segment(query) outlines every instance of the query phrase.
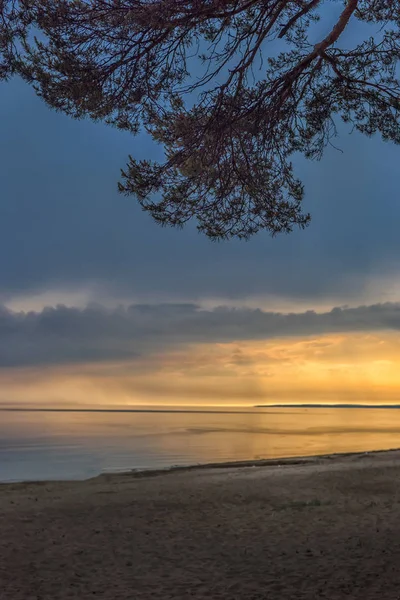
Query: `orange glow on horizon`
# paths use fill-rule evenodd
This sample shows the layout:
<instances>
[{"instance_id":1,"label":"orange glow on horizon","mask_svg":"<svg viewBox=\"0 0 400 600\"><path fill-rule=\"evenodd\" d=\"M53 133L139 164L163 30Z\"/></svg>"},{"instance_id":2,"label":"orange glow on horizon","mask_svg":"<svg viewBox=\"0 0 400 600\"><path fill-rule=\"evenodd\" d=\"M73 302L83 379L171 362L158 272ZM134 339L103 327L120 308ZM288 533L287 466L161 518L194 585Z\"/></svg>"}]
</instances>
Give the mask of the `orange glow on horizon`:
<instances>
[{"instance_id":1,"label":"orange glow on horizon","mask_svg":"<svg viewBox=\"0 0 400 600\"><path fill-rule=\"evenodd\" d=\"M234 407L281 403L337 403L390 404L400 403L400 336L395 332L341 334L213 344L200 344L176 348L164 353L155 354L129 362L119 362L0 370L0 404L12 406L25 405L35 406L76 407L104 406L117 407L146 405L161 406L230 406Z\"/></svg>"}]
</instances>

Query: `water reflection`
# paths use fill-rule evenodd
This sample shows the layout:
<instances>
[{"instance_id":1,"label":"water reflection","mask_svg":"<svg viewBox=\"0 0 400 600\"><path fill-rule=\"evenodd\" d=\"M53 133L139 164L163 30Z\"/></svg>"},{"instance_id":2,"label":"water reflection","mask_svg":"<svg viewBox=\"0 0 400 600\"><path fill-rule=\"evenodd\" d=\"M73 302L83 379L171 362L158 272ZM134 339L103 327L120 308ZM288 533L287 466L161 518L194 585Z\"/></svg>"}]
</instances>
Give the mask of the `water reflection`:
<instances>
[{"instance_id":1,"label":"water reflection","mask_svg":"<svg viewBox=\"0 0 400 600\"><path fill-rule=\"evenodd\" d=\"M252 409L247 411L219 413L183 412L148 413L86 412L0 412L0 480L86 478L103 471L136 468L159 467L219 461L306 455L336 452L359 451L400 447L400 410L350 409L270 409L266 410Z\"/></svg>"}]
</instances>

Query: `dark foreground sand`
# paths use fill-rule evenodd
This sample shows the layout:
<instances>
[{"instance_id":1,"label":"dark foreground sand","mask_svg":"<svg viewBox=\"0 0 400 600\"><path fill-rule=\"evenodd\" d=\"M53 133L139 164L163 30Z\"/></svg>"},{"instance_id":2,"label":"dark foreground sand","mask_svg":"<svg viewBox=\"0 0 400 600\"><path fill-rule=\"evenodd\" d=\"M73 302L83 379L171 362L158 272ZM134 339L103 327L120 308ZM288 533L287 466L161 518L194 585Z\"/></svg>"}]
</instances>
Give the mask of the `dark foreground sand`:
<instances>
[{"instance_id":1,"label":"dark foreground sand","mask_svg":"<svg viewBox=\"0 0 400 600\"><path fill-rule=\"evenodd\" d=\"M164 599L170 598L295 600L320 598L393 599L400 599L400 451L315 459L296 464L190 470L144 477L129 475L102 476L85 482L0 485L0 600L43 600L100 598L109 600Z\"/></svg>"}]
</instances>

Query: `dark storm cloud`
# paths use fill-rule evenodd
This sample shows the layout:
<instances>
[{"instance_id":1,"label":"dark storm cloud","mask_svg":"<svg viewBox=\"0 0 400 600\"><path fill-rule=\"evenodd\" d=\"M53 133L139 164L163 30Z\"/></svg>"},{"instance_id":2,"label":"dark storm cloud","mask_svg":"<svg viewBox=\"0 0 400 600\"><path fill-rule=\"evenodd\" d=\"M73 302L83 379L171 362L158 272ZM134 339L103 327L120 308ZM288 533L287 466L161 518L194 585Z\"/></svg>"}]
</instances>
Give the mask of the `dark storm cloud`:
<instances>
[{"instance_id":1,"label":"dark storm cloud","mask_svg":"<svg viewBox=\"0 0 400 600\"><path fill-rule=\"evenodd\" d=\"M400 238L397 225L400 217L396 174L400 148L360 136L344 134L337 142L344 154L329 147L322 163L298 161L297 169L306 186L306 208L312 212L313 221L307 230L272 239L262 233L248 242L212 244L190 227L182 231L161 229L130 200L116 194L116 182L129 154L145 157L155 156L160 151L145 137L135 138L99 124L72 120L47 108L25 84L14 81L3 85L0 103L2 118L0 226L0 298L57 288L71 289L96 283L112 297L194 301L199 298L246 298L266 294L311 300L327 297L332 304L357 300L371 277L397 272L400 255Z\"/></svg>"},{"instance_id":2,"label":"dark storm cloud","mask_svg":"<svg viewBox=\"0 0 400 600\"><path fill-rule=\"evenodd\" d=\"M79 363L88 361L119 360L165 350L178 344L270 339L288 336L314 335L337 332L363 332L400 329L400 303L387 303L355 308L337 308L325 313L308 312L288 314L268 312L251 309L234 309L223 307L207 310L191 304L134 305L110 310L97 305L79 309L62 306L44 309L40 312L16 313L3 308L0 312L0 367L51 364Z\"/></svg>"}]
</instances>

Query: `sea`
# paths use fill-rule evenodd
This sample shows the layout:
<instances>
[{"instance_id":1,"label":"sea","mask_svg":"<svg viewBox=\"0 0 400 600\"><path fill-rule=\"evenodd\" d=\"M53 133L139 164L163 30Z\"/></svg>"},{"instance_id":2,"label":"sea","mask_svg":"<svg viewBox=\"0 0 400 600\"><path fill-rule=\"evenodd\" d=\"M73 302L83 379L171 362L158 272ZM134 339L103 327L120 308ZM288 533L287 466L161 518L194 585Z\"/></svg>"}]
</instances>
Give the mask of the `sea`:
<instances>
[{"instance_id":1,"label":"sea","mask_svg":"<svg viewBox=\"0 0 400 600\"><path fill-rule=\"evenodd\" d=\"M179 407L171 409L109 410L0 410L0 482L84 479L103 473L121 472L133 469L152 469L230 461L306 456L325 454L400 448L400 408L336 408L324 407L211 408L203 409Z\"/></svg>"}]
</instances>

